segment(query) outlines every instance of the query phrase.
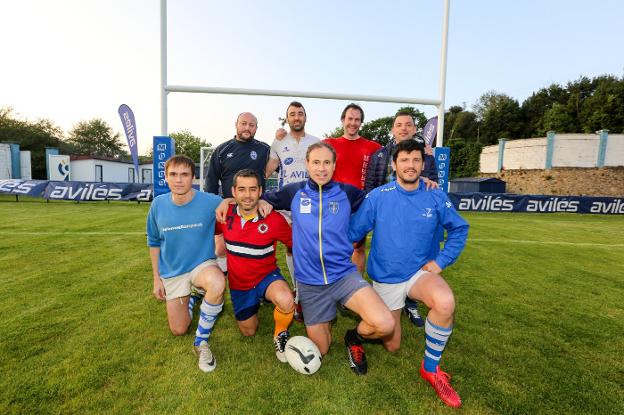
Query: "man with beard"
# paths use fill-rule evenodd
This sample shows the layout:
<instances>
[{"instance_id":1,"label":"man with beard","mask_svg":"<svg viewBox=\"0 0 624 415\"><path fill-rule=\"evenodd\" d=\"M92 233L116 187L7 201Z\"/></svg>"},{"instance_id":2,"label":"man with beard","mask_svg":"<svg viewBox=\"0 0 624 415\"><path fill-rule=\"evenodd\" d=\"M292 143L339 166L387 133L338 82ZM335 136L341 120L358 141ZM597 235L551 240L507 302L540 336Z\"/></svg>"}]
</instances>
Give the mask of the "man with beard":
<instances>
[{"instance_id":1,"label":"man with beard","mask_svg":"<svg viewBox=\"0 0 624 415\"><path fill-rule=\"evenodd\" d=\"M244 112L238 116L235 124L236 132L235 137L217 146L211 157L206 178L206 191L211 193L218 194L220 184L223 197L228 198L232 197L231 189L235 173L245 168L249 168L257 172L261 177L261 185L264 189L264 174L270 151L269 145L254 138L257 128L257 119L252 113ZM226 272L225 248L222 236L215 237L216 251L220 268Z\"/></svg>"},{"instance_id":2,"label":"man with beard","mask_svg":"<svg viewBox=\"0 0 624 415\"><path fill-rule=\"evenodd\" d=\"M261 177L252 169L242 169L234 175L232 191L236 204L229 206L225 224L218 223L215 231L223 233L226 242L229 286L234 313L241 333L245 336L253 336L256 332L259 324L258 311L261 301L267 300L274 304L274 332L273 337L276 355L281 362L286 362L285 348L289 335L288 328L293 318L294 307L292 294L276 263L275 247L278 240L290 248L292 244L291 228L283 217L274 211L263 217L257 209L262 190L260 185Z\"/></svg>"},{"instance_id":3,"label":"man with beard","mask_svg":"<svg viewBox=\"0 0 624 415\"><path fill-rule=\"evenodd\" d=\"M440 273L457 259L465 245L468 233L468 224L461 218L444 192L440 190L426 191L424 182L419 178L424 166L424 148L414 140L405 140L397 145L394 151L392 166L396 174L396 180L375 189L368 194L361 207L351 218L349 228L349 237L352 242L358 240L372 230L373 234L368 261L368 272L373 282L373 287L391 311L395 322L394 332L381 340L388 351L398 351L401 341L400 315L407 297L421 301L430 308L425 325L426 344L424 358L420 370L421 377L430 383L444 403L453 407L461 407L461 399L449 383L450 376L439 368L439 361L452 332L455 303L453 292ZM443 248L434 259L430 260L430 250L439 225L444 227L448 235Z\"/></svg>"},{"instance_id":4,"label":"man with beard","mask_svg":"<svg viewBox=\"0 0 624 415\"><path fill-rule=\"evenodd\" d=\"M310 145L320 141L317 137L307 134L305 128L307 117L305 109L300 102L294 101L288 105L286 112L286 121L291 129L287 135L285 130L279 129L276 133L276 138L271 147L270 157L266 169L266 177L270 176L279 166L279 173L278 190L291 183L295 183L307 180L308 176L305 161L306 151ZM291 248L286 251L286 261L293 283L293 287L296 293L296 280L294 276L294 266ZM297 295L295 295L295 302L296 306L295 319L299 321L303 320ZM280 211L287 220L291 223L291 216L289 211Z\"/></svg>"},{"instance_id":5,"label":"man with beard","mask_svg":"<svg viewBox=\"0 0 624 415\"><path fill-rule=\"evenodd\" d=\"M254 138L257 128L257 119L252 113L244 112L239 115L235 124L236 130L235 137L217 146L211 157L206 178L206 191L214 194L218 193L220 183L223 197L228 198L232 196L231 190L234 174L244 168L249 168L255 171L261 176L263 189L264 187L264 174L270 151L269 145Z\"/></svg>"}]
</instances>

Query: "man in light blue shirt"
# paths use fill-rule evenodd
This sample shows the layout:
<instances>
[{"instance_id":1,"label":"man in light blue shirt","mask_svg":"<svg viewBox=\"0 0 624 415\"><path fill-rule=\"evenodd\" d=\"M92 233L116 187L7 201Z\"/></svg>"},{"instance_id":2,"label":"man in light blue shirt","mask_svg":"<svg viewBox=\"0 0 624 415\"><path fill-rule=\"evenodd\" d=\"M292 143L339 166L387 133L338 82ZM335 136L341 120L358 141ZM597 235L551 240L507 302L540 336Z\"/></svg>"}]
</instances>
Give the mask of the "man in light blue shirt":
<instances>
[{"instance_id":1,"label":"man in light blue shirt","mask_svg":"<svg viewBox=\"0 0 624 415\"><path fill-rule=\"evenodd\" d=\"M210 372L216 368L216 361L208 345L208 341L215 322L222 309L225 284L225 277L216 263L215 256L214 236L216 219L215 210L222 199L214 194L195 191L191 186L195 170L193 161L185 156L174 156L165 163L166 180L171 192L158 196L153 200L147 219L147 237L153 273L153 295L160 300L166 300L168 321L171 332L178 337L187 332L192 316L189 312L189 300L192 286L206 292L200 308L200 316L194 343L194 347L199 359L199 369L205 372Z\"/></svg>"}]
</instances>

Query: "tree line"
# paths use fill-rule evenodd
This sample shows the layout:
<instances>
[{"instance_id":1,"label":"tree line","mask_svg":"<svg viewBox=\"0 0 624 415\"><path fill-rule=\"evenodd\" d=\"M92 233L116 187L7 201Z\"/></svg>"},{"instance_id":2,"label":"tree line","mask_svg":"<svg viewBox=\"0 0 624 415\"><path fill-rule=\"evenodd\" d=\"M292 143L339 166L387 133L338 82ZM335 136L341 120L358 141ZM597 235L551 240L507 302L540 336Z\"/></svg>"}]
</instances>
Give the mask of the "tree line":
<instances>
[{"instance_id":1,"label":"tree line","mask_svg":"<svg viewBox=\"0 0 624 415\"><path fill-rule=\"evenodd\" d=\"M484 93L469 110L465 104L452 106L445 112L444 134L445 144L451 148L451 177L463 177L479 174L479 156L483 146L497 143L500 138L514 139L546 136L547 131L553 130L562 133L592 133L601 129L607 129L612 133L624 133L624 78L611 75L603 75L591 79L584 76L563 86L555 83L535 92L521 103L507 94L491 91ZM42 179L46 177L45 162L45 147L57 147L62 154L84 154L130 160L125 140L104 121L98 118L78 122L66 135L52 120L42 119L33 122L21 118L10 108L0 108L0 141L20 143L20 149L31 151L33 178ZM199 162L200 147L211 147L209 143L187 130L183 130L170 134L176 141L176 153L185 154ZM391 137L393 115L368 121L362 125L361 135L385 145ZM425 124L427 119L424 113L413 107L403 107L398 110L411 112L421 129ZM343 135L342 126L324 135L334 137ZM144 159L152 157L149 153Z\"/></svg>"},{"instance_id":2,"label":"tree line","mask_svg":"<svg viewBox=\"0 0 624 415\"><path fill-rule=\"evenodd\" d=\"M52 121L47 119L40 119L36 121L30 121L22 118L11 108L0 108L0 141L20 144L20 150L31 151L32 178L46 179L45 147L55 147L59 149L60 154L79 155L89 155L127 161L131 160L128 147L120 133L115 133L108 123L98 118L77 122L67 134ZM211 144L194 135L189 130L181 130L170 135L176 140L176 153L189 155L194 160L199 161L201 147L210 147ZM151 151L145 156L140 156L140 161L144 162L151 159L152 155Z\"/></svg>"}]
</instances>

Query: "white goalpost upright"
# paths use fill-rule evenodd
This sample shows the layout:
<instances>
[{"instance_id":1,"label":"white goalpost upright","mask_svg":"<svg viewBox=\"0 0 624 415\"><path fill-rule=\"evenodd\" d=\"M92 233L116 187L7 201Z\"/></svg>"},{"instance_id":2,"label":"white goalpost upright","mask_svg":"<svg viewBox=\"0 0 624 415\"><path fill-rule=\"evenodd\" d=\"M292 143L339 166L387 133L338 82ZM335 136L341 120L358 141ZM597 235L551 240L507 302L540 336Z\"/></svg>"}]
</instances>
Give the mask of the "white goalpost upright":
<instances>
[{"instance_id":1,"label":"white goalpost upright","mask_svg":"<svg viewBox=\"0 0 624 415\"><path fill-rule=\"evenodd\" d=\"M302 91L236 88L175 85L168 85L167 80L167 0L160 0L161 82L161 135L168 136L168 112L167 97L170 92L241 95L276 96L299 98L325 99L408 104L433 105L437 108L438 120L436 146L441 147L443 143L444 119L444 108L446 84L447 51L448 47L448 31L450 0L442 0L444 7L442 27L442 37L439 88L439 97L432 99L369 95L358 95L340 94L311 91ZM200 160L200 181L204 178L203 160ZM204 153L202 149L202 157Z\"/></svg>"}]
</instances>

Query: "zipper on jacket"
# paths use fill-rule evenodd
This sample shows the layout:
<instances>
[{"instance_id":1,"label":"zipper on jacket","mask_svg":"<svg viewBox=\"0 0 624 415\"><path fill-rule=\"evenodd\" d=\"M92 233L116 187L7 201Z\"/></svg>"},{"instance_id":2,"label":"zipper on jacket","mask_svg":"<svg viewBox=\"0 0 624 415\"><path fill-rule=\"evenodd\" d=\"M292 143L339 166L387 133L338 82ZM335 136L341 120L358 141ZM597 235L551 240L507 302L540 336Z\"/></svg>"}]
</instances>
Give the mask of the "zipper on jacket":
<instances>
[{"instance_id":1,"label":"zipper on jacket","mask_svg":"<svg viewBox=\"0 0 624 415\"><path fill-rule=\"evenodd\" d=\"M324 262L323 258L322 239L322 203L323 205L322 198L322 185L319 184L319 215L318 222L319 244L319 252L321 267L325 284L327 285L328 283Z\"/></svg>"}]
</instances>

